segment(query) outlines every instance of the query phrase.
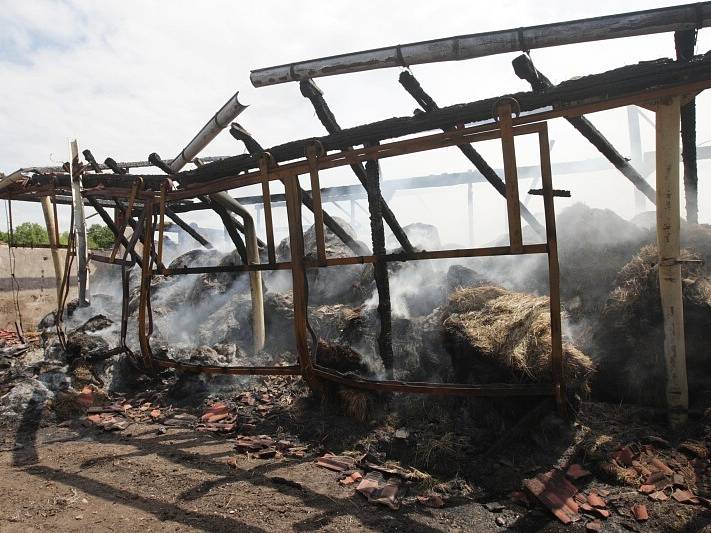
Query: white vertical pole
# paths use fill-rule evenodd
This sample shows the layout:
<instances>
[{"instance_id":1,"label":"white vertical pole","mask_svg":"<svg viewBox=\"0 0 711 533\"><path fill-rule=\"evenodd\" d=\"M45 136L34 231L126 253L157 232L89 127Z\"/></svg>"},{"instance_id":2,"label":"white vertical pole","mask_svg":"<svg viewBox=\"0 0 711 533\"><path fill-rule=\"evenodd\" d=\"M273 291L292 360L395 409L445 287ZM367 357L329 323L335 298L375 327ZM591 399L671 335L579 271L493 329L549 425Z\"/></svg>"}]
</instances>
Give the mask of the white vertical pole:
<instances>
[{"instance_id":1,"label":"white vertical pole","mask_svg":"<svg viewBox=\"0 0 711 533\"><path fill-rule=\"evenodd\" d=\"M627 106L628 124L630 144L631 162L632 166L636 170L644 177L644 167L638 107L632 106ZM646 210L646 197L635 187L633 187L635 213L638 214Z\"/></svg>"},{"instance_id":2,"label":"white vertical pole","mask_svg":"<svg viewBox=\"0 0 711 533\"><path fill-rule=\"evenodd\" d=\"M88 306L90 302L89 298L88 253L85 214L82 193L81 170L79 164L78 146L76 140L70 141L70 173L72 181L72 201L74 213L74 227L76 242L76 254L78 266L77 272L79 289L78 298L80 306Z\"/></svg>"},{"instance_id":3,"label":"white vertical pole","mask_svg":"<svg viewBox=\"0 0 711 533\"><path fill-rule=\"evenodd\" d=\"M474 201L473 184L468 182L467 187L467 202L468 224L468 238L470 246L474 246Z\"/></svg>"},{"instance_id":4,"label":"white vertical pole","mask_svg":"<svg viewBox=\"0 0 711 533\"><path fill-rule=\"evenodd\" d=\"M667 378L666 383L666 396L671 426L681 425L687 421L688 397L685 346L681 267L679 263L680 244L680 97L677 96L658 103L656 110L656 204L657 239L659 254L659 280L664 329L664 349Z\"/></svg>"}]
</instances>

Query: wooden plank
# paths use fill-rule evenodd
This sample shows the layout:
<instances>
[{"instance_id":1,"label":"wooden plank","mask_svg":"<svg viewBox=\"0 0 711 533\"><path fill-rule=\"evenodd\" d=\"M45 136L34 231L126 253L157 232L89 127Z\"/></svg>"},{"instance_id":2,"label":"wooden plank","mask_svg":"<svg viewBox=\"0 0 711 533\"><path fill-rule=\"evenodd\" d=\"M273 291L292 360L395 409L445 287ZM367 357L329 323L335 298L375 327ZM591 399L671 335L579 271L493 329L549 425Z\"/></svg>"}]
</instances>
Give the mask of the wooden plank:
<instances>
[{"instance_id":1,"label":"wooden plank","mask_svg":"<svg viewBox=\"0 0 711 533\"><path fill-rule=\"evenodd\" d=\"M549 293L549 303L551 322L551 369L555 393L556 404L560 415L565 417L567 413L567 398L565 384L562 342L562 327L560 295L560 274L557 244L557 238L555 214L548 131L547 127L539 133L539 145L546 231L548 251Z\"/></svg>"},{"instance_id":2,"label":"wooden plank","mask_svg":"<svg viewBox=\"0 0 711 533\"><path fill-rule=\"evenodd\" d=\"M656 151L657 155L656 168L657 192L657 242L659 253L659 279L664 328L664 348L666 372L666 396L670 423L676 427L685 423L687 419L688 401L688 393L685 350L684 319L680 257L680 213L679 164L680 98L676 97L659 103L656 112Z\"/></svg>"},{"instance_id":3,"label":"wooden plank","mask_svg":"<svg viewBox=\"0 0 711 533\"><path fill-rule=\"evenodd\" d=\"M518 183L518 179L512 120L513 110L510 101L497 106L501 136L501 143L504 163L509 240L512 251L519 254L523 248Z\"/></svg>"},{"instance_id":4,"label":"wooden plank","mask_svg":"<svg viewBox=\"0 0 711 533\"><path fill-rule=\"evenodd\" d=\"M526 27L458 36L418 42L308 60L253 70L250 75L250 79L255 88L304 79L393 67L400 67L433 62L460 60L518 51L577 43L642 35L708 26L711 22L711 2L690 4Z\"/></svg>"}]
</instances>

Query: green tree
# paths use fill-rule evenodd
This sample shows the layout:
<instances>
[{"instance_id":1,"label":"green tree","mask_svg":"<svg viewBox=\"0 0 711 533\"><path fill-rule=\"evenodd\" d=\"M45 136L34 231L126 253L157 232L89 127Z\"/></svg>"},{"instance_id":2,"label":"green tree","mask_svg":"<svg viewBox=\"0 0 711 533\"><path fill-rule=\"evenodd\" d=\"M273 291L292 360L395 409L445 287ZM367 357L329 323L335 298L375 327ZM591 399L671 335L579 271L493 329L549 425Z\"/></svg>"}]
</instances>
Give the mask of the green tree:
<instances>
[{"instance_id":1,"label":"green tree","mask_svg":"<svg viewBox=\"0 0 711 533\"><path fill-rule=\"evenodd\" d=\"M17 245L28 245L49 244L48 234L45 228L37 223L25 222L14 228L13 236L13 243Z\"/></svg>"},{"instance_id":2,"label":"green tree","mask_svg":"<svg viewBox=\"0 0 711 533\"><path fill-rule=\"evenodd\" d=\"M105 249L112 248L114 244L114 236L111 230L106 226L98 224L94 224L87 229L87 239L89 248L96 249Z\"/></svg>"}]
</instances>

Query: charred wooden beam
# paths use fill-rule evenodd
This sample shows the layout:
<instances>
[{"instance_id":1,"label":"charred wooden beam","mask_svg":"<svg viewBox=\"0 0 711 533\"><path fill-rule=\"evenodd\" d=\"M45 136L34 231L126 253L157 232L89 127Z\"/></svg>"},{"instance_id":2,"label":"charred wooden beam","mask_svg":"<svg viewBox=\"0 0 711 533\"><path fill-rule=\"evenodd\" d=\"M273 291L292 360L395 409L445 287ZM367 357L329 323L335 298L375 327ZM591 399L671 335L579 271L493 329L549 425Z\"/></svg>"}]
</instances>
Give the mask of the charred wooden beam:
<instances>
[{"instance_id":1,"label":"charred wooden beam","mask_svg":"<svg viewBox=\"0 0 711 533\"><path fill-rule=\"evenodd\" d=\"M586 117L567 117L568 122L577 130L594 146L639 190L652 202L656 204L656 195L654 188L650 186L644 178L615 148L605 137ZM546 93L555 87L553 83L535 67L527 54L522 54L512 61L515 73L521 78L529 82L536 93Z\"/></svg>"},{"instance_id":2,"label":"charred wooden beam","mask_svg":"<svg viewBox=\"0 0 711 533\"><path fill-rule=\"evenodd\" d=\"M208 241L197 231L181 218L178 214L173 211L170 207L166 206L165 209L165 214L177 225L203 246L206 248L210 249L214 248L212 244Z\"/></svg>"},{"instance_id":3,"label":"charred wooden beam","mask_svg":"<svg viewBox=\"0 0 711 533\"><path fill-rule=\"evenodd\" d=\"M380 356L386 371L387 379L393 379L393 368L394 358L392 344L392 323L388 268L386 261L379 260L373 265L375 281L379 299L378 312L380 323L380 329L378 337L378 346ZM381 208L382 196L380 192L380 177L379 162L375 160L367 160L365 167L367 179L368 202L371 226L371 232L374 256L381 259L386 253L383 220Z\"/></svg>"},{"instance_id":4,"label":"charred wooden beam","mask_svg":"<svg viewBox=\"0 0 711 533\"><path fill-rule=\"evenodd\" d=\"M484 177L497 191L501 196L506 197L506 189L505 184L495 171L474 147L470 144L457 146L461 152L473 163L476 168ZM440 109L436 102L421 86L418 80L408 71L403 71L399 77L399 81L406 91L411 95L424 111L428 113ZM538 221L534 215L521 202L520 207L521 215L526 221L541 237L545 237L545 229ZM442 131L450 131L454 128L446 128Z\"/></svg>"},{"instance_id":5,"label":"charred wooden beam","mask_svg":"<svg viewBox=\"0 0 711 533\"><path fill-rule=\"evenodd\" d=\"M104 162L106 166L112 170L115 174L127 174L128 170L119 166L113 158L109 157L107 157Z\"/></svg>"},{"instance_id":6,"label":"charred wooden beam","mask_svg":"<svg viewBox=\"0 0 711 533\"><path fill-rule=\"evenodd\" d=\"M357 255L370 255L370 250L357 241L331 216L327 212L323 211L324 224L350 249ZM235 139L244 143L248 151L252 155L259 158L265 151L256 139L240 125L233 123L230 132ZM302 203L313 213L314 209L313 201L311 195L299 186L300 194Z\"/></svg>"},{"instance_id":7,"label":"charred wooden beam","mask_svg":"<svg viewBox=\"0 0 711 533\"><path fill-rule=\"evenodd\" d=\"M543 93L518 93L511 95L518 102L522 112L538 110L552 105L555 111L582 104L603 108L610 101L633 96L639 101L643 101L645 93L653 94L661 90L672 89L693 83L699 86L711 85L711 54L698 56L688 63L680 63L666 58L623 67L599 74L591 75L563 82ZM451 127L459 124L493 119L492 109L500 97L496 97L473 102L448 106L420 116L397 117L342 130L338 133L318 138L296 140L268 149L276 163L303 158L308 146L318 140L326 151L340 151L375 140L382 140ZM244 154L223 159L190 171L184 171L179 176L184 184L208 181L212 179L237 175L241 172L258 168L259 157Z\"/></svg>"},{"instance_id":8,"label":"charred wooden beam","mask_svg":"<svg viewBox=\"0 0 711 533\"><path fill-rule=\"evenodd\" d=\"M335 117L324 98L322 92L311 79L300 81L300 88L302 95L310 101L319 119L329 134L338 133L342 130ZM385 200L381 196L381 210L384 219L405 252L412 253L415 251L408 237ZM353 172L363 186L367 188L367 175L364 167L362 163L358 163L350 166Z\"/></svg>"},{"instance_id":9,"label":"charred wooden beam","mask_svg":"<svg viewBox=\"0 0 711 533\"><path fill-rule=\"evenodd\" d=\"M103 221L113 233L115 238L129 251L132 258L140 267L143 264L140 256L130 245L129 241L121 232L119 227L115 223L113 219L105 209L100 205L96 199L88 195L86 199L88 202L94 209ZM133 221L132 217L128 217L128 220Z\"/></svg>"},{"instance_id":10,"label":"charred wooden beam","mask_svg":"<svg viewBox=\"0 0 711 533\"><path fill-rule=\"evenodd\" d=\"M82 150L82 153L86 160L90 165L94 171L94 172L99 173L103 172L100 166L89 149Z\"/></svg>"},{"instance_id":11,"label":"charred wooden beam","mask_svg":"<svg viewBox=\"0 0 711 533\"><path fill-rule=\"evenodd\" d=\"M158 154L154 152L148 156L148 160L151 164L155 166L170 176L174 175L174 171L162 160Z\"/></svg>"},{"instance_id":12,"label":"charred wooden beam","mask_svg":"<svg viewBox=\"0 0 711 533\"><path fill-rule=\"evenodd\" d=\"M245 235L245 229L243 225L236 220L230 212L221 205L206 198L208 204L219 216L242 261L244 265L248 264L248 257L245 243L240 235L240 231Z\"/></svg>"},{"instance_id":13,"label":"charred wooden beam","mask_svg":"<svg viewBox=\"0 0 711 533\"><path fill-rule=\"evenodd\" d=\"M696 140L696 103L694 97L681 107L681 132L683 167L683 177L686 207L686 218L689 223L698 224L698 186ZM697 34L697 30L684 30L675 33L676 56L678 61L688 61L693 58Z\"/></svg>"}]
</instances>

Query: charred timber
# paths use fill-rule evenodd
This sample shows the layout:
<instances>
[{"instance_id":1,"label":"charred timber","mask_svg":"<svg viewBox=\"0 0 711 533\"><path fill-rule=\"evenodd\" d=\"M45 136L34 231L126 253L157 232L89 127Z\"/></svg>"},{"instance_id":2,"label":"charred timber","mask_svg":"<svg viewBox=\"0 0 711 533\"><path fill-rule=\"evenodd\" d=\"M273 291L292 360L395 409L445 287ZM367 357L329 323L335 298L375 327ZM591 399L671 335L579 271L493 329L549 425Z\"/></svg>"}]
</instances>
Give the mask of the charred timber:
<instances>
[{"instance_id":1,"label":"charred timber","mask_svg":"<svg viewBox=\"0 0 711 533\"><path fill-rule=\"evenodd\" d=\"M120 167L114 159L110 157L106 157L105 162L106 166L110 169L116 174L126 174L128 173L128 169Z\"/></svg>"},{"instance_id":2,"label":"charred timber","mask_svg":"<svg viewBox=\"0 0 711 533\"><path fill-rule=\"evenodd\" d=\"M165 213L173 222L204 247L210 249L214 248L212 244L208 241L203 236L187 223L176 213L169 207L165 205Z\"/></svg>"},{"instance_id":3,"label":"charred timber","mask_svg":"<svg viewBox=\"0 0 711 533\"><path fill-rule=\"evenodd\" d=\"M581 102L602 104L615 98L639 94L642 100L646 91L677 87L697 81L711 81L711 55L707 54L683 63L667 59L656 60L623 67L599 74L591 75L563 82L543 93L524 92L512 94L523 112L538 110L551 106L559 109ZM379 141L428 131L448 128L459 124L493 119L492 107L501 97L496 97L469 103L453 105L413 117L398 117L343 130L339 133L317 138L326 151L340 151L375 140ZM259 158L251 155L240 155L217 161L194 170L182 172L179 177L185 184L203 182L213 179L236 175L241 172L258 168ZM294 141L273 147L269 150L276 163L303 158L315 138Z\"/></svg>"},{"instance_id":4,"label":"charred timber","mask_svg":"<svg viewBox=\"0 0 711 533\"><path fill-rule=\"evenodd\" d=\"M357 255L369 255L371 251L357 241L331 216L326 211L322 210L324 224L352 251ZM238 124L233 123L230 129L230 133L235 139L244 143L249 153L257 157L261 157L265 152L260 143L245 129ZM311 195L302 189L299 184L298 188L302 204L308 208L313 214L314 210L313 201Z\"/></svg>"},{"instance_id":5,"label":"charred timber","mask_svg":"<svg viewBox=\"0 0 711 533\"><path fill-rule=\"evenodd\" d=\"M140 267L142 264L142 260L140 256L130 245L129 241L123 234L115 223L113 219L104 208L99 204L97 200L89 196L86 198L90 205L92 206L112 232L117 240L129 251L132 258Z\"/></svg>"},{"instance_id":6,"label":"charred timber","mask_svg":"<svg viewBox=\"0 0 711 533\"><path fill-rule=\"evenodd\" d=\"M696 134L696 108L695 97L681 107L681 132L683 167L683 179L685 195L687 222L698 224L698 186L697 163ZM675 33L675 42L677 61L688 61L693 57L697 34L696 30L684 30Z\"/></svg>"},{"instance_id":7,"label":"charred timber","mask_svg":"<svg viewBox=\"0 0 711 533\"><path fill-rule=\"evenodd\" d=\"M471 144L466 144L458 147L461 151L492 186L505 198L506 196L506 186L496 172ZM435 111L440 108L434 100L421 86L417 79L408 71L404 71L399 75L399 80L401 84L405 89L416 101L424 111L428 113ZM521 215L526 221L541 237L545 237L545 229L523 203L520 203L520 209ZM442 131L450 131L454 128L447 128Z\"/></svg>"},{"instance_id":8,"label":"charred timber","mask_svg":"<svg viewBox=\"0 0 711 533\"><path fill-rule=\"evenodd\" d=\"M643 177L629 162L605 137L586 117L567 117L568 122L577 130L594 146L639 190L654 204L656 204L656 193ZM521 78L529 82L535 92L544 93L551 91L555 88L554 84L534 66L528 54L522 54L512 61L515 73Z\"/></svg>"},{"instance_id":9,"label":"charred timber","mask_svg":"<svg viewBox=\"0 0 711 533\"><path fill-rule=\"evenodd\" d=\"M89 149L85 149L82 153L87 161L90 165L93 170L97 173L103 172L100 166Z\"/></svg>"},{"instance_id":10,"label":"charred timber","mask_svg":"<svg viewBox=\"0 0 711 533\"><path fill-rule=\"evenodd\" d=\"M374 263L373 270L379 299L378 310L380 325L378 340L379 353L385 369L388 379L392 379L394 358L392 344L392 325L391 306L387 262L381 260ZM378 258L384 257L386 253L384 228L381 207L382 196L380 190L380 177L379 162L375 160L367 160L365 167L367 174L367 187L373 249L374 255Z\"/></svg>"},{"instance_id":11,"label":"charred timber","mask_svg":"<svg viewBox=\"0 0 711 533\"><path fill-rule=\"evenodd\" d=\"M302 95L308 99L312 104L319 119L329 134L341 132L342 130L326 101L321 90L316 85L311 79L300 81L300 88ZM388 225L405 252L412 253L415 251L406 234L388 205L381 195L380 204L383 218ZM367 175L364 167L362 163L350 165L353 172L363 186L367 189Z\"/></svg>"}]
</instances>

